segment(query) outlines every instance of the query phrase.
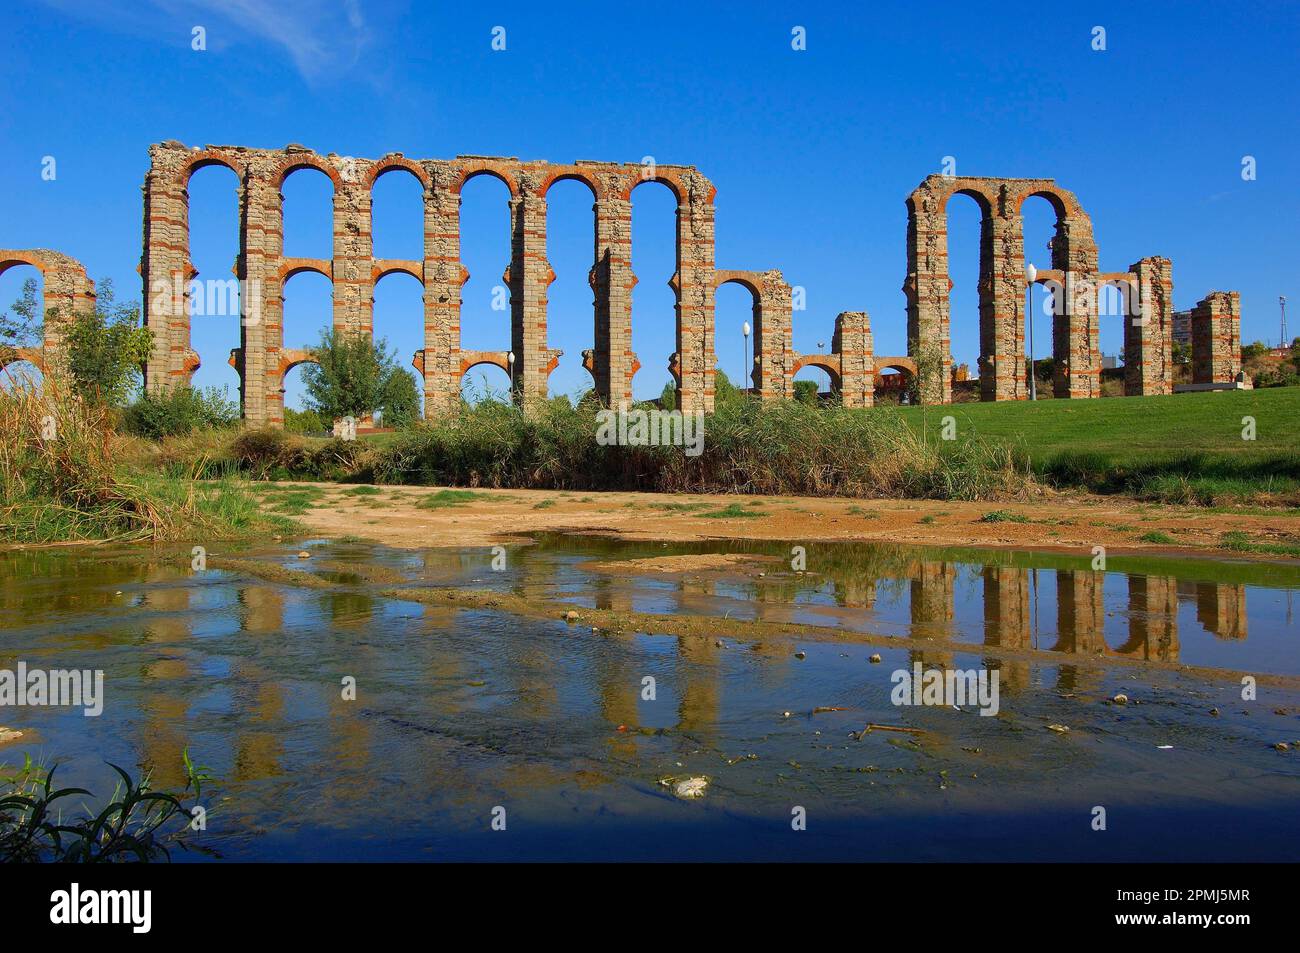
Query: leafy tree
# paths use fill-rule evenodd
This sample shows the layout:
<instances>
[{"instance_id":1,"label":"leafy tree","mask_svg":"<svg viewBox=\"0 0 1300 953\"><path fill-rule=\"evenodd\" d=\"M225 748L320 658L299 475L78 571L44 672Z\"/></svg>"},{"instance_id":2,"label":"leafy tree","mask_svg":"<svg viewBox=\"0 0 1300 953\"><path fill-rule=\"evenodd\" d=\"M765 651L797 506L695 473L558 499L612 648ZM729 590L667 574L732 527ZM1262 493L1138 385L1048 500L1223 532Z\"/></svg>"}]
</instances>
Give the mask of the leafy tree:
<instances>
[{"instance_id":1,"label":"leafy tree","mask_svg":"<svg viewBox=\"0 0 1300 953\"><path fill-rule=\"evenodd\" d=\"M662 410L671 411L676 409L676 390L673 381L669 380L664 386L659 399L659 405Z\"/></svg>"},{"instance_id":2,"label":"leafy tree","mask_svg":"<svg viewBox=\"0 0 1300 953\"><path fill-rule=\"evenodd\" d=\"M394 359L384 340L373 342L366 336L341 333L332 328L322 332L319 345L310 351L317 364L307 365L303 375L308 409L316 412L323 421L333 421L349 416L360 418L375 412L382 403L384 386L394 366Z\"/></svg>"},{"instance_id":3,"label":"leafy tree","mask_svg":"<svg viewBox=\"0 0 1300 953\"><path fill-rule=\"evenodd\" d=\"M25 347L38 343L42 336L42 325L37 294L37 282L29 277L23 284L20 298L11 305L12 315L8 312L0 313L0 347Z\"/></svg>"},{"instance_id":4,"label":"leafy tree","mask_svg":"<svg viewBox=\"0 0 1300 953\"><path fill-rule=\"evenodd\" d=\"M61 332L67 353L68 367L77 390L82 396L115 407L122 405L142 380L142 369L152 349L152 331L141 326L139 303L133 302L119 305L115 302L111 279L100 281L100 289L94 310L75 313L62 321Z\"/></svg>"},{"instance_id":5,"label":"leafy tree","mask_svg":"<svg viewBox=\"0 0 1300 953\"><path fill-rule=\"evenodd\" d=\"M410 426L420 418L420 392L414 376L401 366L392 365L382 382L379 406L384 426L400 428Z\"/></svg>"},{"instance_id":6,"label":"leafy tree","mask_svg":"<svg viewBox=\"0 0 1300 953\"><path fill-rule=\"evenodd\" d=\"M1269 351L1268 345L1260 341L1256 341L1242 347L1242 358L1245 359L1257 358L1266 355Z\"/></svg>"},{"instance_id":7,"label":"leafy tree","mask_svg":"<svg viewBox=\"0 0 1300 953\"><path fill-rule=\"evenodd\" d=\"M286 407L284 411L284 418L285 430L290 433L309 434L316 434L330 430L321 420L318 414L312 410L299 411Z\"/></svg>"},{"instance_id":8,"label":"leafy tree","mask_svg":"<svg viewBox=\"0 0 1300 953\"><path fill-rule=\"evenodd\" d=\"M819 388L817 382L813 380L796 380L794 383L794 399L799 402L814 406L818 405L819 397Z\"/></svg>"},{"instance_id":9,"label":"leafy tree","mask_svg":"<svg viewBox=\"0 0 1300 953\"><path fill-rule=\"evenodd\" d=\"M720 369L715 369L715 406L719 406L743 399L743 393L732 384L724 371Z\"/></svg>"}]
</instances>

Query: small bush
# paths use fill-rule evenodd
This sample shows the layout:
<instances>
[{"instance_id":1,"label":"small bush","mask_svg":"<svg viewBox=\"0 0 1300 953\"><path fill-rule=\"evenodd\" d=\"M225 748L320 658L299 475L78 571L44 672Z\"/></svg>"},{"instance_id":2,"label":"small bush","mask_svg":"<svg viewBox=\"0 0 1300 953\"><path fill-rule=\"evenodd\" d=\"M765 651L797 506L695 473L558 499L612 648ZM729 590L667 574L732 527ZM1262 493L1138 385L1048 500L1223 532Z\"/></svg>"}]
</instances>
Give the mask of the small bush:
<instances>
[{"instance_id":1,"label":"small bush","mask_svg":"<svg viewBox=\"0 0 1300 953\"><path fill-rule=\"evenodd\" d=\"M225 389L209 388L196 389L184 385L158 394L146 393L136 402L128 407L123 414L123 428L128 433L156 441L169 436L182 436L201 429L231 427L240 420L239 407Z\"/></svg>"}]
</instances>

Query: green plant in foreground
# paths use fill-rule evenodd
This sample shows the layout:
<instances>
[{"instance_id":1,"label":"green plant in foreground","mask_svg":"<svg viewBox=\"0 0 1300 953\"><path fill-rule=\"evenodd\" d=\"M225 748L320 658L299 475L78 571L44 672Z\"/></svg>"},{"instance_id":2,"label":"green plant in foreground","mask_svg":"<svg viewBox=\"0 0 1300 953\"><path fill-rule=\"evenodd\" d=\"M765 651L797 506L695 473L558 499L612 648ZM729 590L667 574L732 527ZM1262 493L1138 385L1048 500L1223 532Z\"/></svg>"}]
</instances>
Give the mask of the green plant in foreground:
<instances>
[{"instance_id":1,"label":"green plant in foreground","mask_svg":"<svg viewBox=\"0 0 1300 953\"><path fill-rule=\"evenodd\" d=\"M1150 531L1140 535L1139 540L1148 543L1168 545L1173 544L1177 542L1174 538L1163 532L1159 531Z\"/></svg>"},{"instance_id":2,"label":"green plant in foreground","mask_svg":"<svg viewBox=\"0 0 1300 953\"><path fill-rule=\"evenodd\" d=\"M719 510L696 514L703 518L750 518L761 517L766 515L758 511L746 509L742 504L733 503Z\"/></svg>"},{"instance_id":3,"label":"green plant in foreground","mask_svg":"<svg viewBox=\"0 0 1300 953\"><path fill-rule=\"evenodd\" d=\"M27 755L21 769L0 781L0 862L56 862L95 863L170 859L169 842L188 849L181 833L195 825L204 782L212 780L205 768L194 765L186 748L182 757L187 780L184 790L177 794L152 790L148 773L135 782L126 770L109 763L120 779L108 804L96 814L87 809L83 817L70 820L63 815L62 800L79 795L92 796L85 788L54 788L55 767L46 772ZM181 798L192 797L192 805L188 809Z\"/></svg>"},{"instance_id":4,"label":"green plant in foreground","mask_svg":"<svg viewBox=\"0 0 1300 953\"><path fill-rule=\"evenodd\" d=\"M468 490L448 489L443 489L419 499L415 506L427 509L437 509L463 505L477 499L485 497L488 495Z\"/></svg>"},{"instance_id":5,"label":"green plant in foreground","mask_svg":"<svg viewBox=\"0 0 1300 953\"><path fill-rule=\"evenodd\" d=\"M995 510L984 513L980 518L978 522L991 523L1003 522L1024 523L1029 523L1030 519L1024 515L1005 510Z\"/></svg>"}]
</instances>

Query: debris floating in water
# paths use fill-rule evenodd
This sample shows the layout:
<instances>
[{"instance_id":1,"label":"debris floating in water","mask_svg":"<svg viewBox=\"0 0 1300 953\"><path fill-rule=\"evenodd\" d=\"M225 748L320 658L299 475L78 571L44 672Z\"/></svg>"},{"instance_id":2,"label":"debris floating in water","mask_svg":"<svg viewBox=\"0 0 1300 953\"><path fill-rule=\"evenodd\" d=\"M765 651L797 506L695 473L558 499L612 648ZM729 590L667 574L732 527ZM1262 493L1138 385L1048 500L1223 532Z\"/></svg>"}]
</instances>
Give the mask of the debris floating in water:
<instances>
[{"instance_id":1,"label":"debris floating in water","mask_svg":"<svg viewBox=\"0 0 1300 953\"><path fill-rule=\"evenodd\" d=\"M672 788L674 796L684 799L693 799L703 797L709 782L707 778L702 777L692 777L675 783Z\"/></svg>"}]
</instances>

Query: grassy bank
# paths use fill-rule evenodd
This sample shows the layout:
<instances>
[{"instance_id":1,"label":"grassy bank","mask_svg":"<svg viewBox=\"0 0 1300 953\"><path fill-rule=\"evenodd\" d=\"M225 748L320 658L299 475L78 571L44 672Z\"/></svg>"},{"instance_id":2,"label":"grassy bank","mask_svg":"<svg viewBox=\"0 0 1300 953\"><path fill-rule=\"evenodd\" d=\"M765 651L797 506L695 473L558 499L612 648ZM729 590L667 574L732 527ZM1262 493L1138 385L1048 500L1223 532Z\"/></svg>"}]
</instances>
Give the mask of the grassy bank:
<instances>
[{"instance_id":1,"label":"grassy bank","mask_svg":"<svg viewBox=\"0 0 1300 953\"><path fill-rule=\"evenodd\" d=\"M350 480L394 484L575 490L631 490L970 499L1016 498L1032 493L1036 485L1024 462L1002 444L978 440L928 444L894 411L883 409L869 414L835 408L821 409L797 402L769 405L739 400L722 405L706 422L702 451L693 457L680 446L602 446L596 439L601 424L595 407L553 400L527 415L501 403L484 402L452 418L429 423L373 441L346 442L299 437L271 431L249 431L235 436L203 435L165 442L146 453L146 464L170 473L195 472L212 478L239 474L272 479Z\"/></svg>"},{"instance_id":2,"label":"grassy bank","mask_svg":"<svg viewBox=\"0 0 1300 953\"><path fill-rule=\"evenodd\" d=\"M1096 492L1129 494L1143 499L1209 505L1244 503L1300 506L1300 388L1275 388L1262 390L1179 394L1170 396L1068 401L985 403L903 408L900 412L914 431L932 442L940 439L943 417L954 417L959 438L999 443L1027 459L1036 475L1050 486L1083 488ZM1254 440L1243 439L1245 417L1254 418Z\"/></svg>"},{"instance_id":3,"label":"grassy bank","mask_svg":"<svg viewBox=\"0 0 1300 953\"><path fill-rule=\"evenodd\" d=\"M55 382L46 382L40 389L27 383L0 389L0 542L41 543L83 540L174 540L201 535L211 538L238 536L274 527L287 527L289 521L262 516L253 497L230 479L200 482L178 473L164 474L151 467L124 464L124 441L113 431L111 411L68 394Z\"/></svg>"}]
</instances>

